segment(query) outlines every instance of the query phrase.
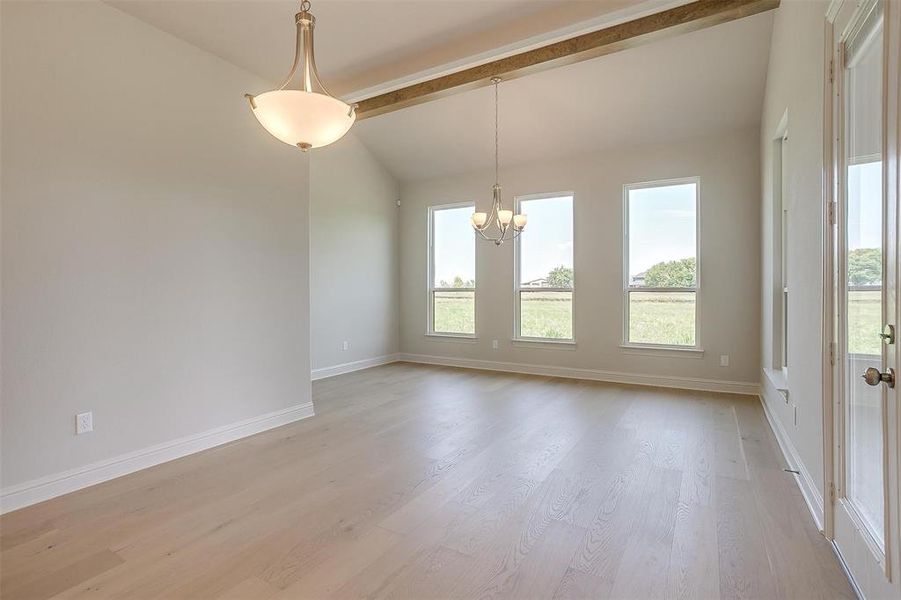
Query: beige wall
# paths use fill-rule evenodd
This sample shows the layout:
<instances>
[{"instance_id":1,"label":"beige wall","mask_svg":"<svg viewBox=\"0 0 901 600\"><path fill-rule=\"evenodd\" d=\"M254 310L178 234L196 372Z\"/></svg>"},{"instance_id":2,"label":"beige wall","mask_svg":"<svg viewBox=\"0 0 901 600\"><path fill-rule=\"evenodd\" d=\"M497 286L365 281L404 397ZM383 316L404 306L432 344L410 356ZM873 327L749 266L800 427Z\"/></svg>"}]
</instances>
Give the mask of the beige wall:
<instances>
[{"instance_id":1,"label":"beige wall","mask_svg":"<svg viewBox=\"0 0 901 600\"><path fill-rule=\"evenodd\" d=\"M241 94L267 88L266 82L99 2L24 3L2 2L2 14L2 480L4 487L310 401L309 305L308 165L302 155L272 139L257 125ZM91 410L96 431L79 437L74 435L74 414Z\"/></svg>"},{"instance_id":2,"label":"beige wall","mask_svg":"<svg viewBox=\"0 0 901 600\"><path fill-rule=\"evenodd\" d=\"M398 209L395 203L399 197L398 184L353 134L349 134L335 144L311 153L311 219L312 365L315 376L323 374L325 369L348 363L390 355L398 352ZM342 350L343 341L348 341L348 350Z\"/></svg>"},{"instance_id":3,"label":"beige wall","mask_svg":"<svg viewBox=\"0 0 901 600\"><path fill-rule=\"evenodd\" d=\"M823 196L822 184L824 64L824 27L827 2L810 0L784 2L776 12L761 127L762 185L762 285L761 292L762 324L762 367L773 367L773 250L775 237L781 234L774 228L773 189L773 142L784 114L788 114L788 168L785 201L788 210L789 336L789 403L764 379L764 395L769 407L790 439L821 496L823 492L822 332ZM798 422L795 426L792 404L797 406Z\"/></svg>"},{"instance_id":4,"label":"beige wall","mask_svg":"<svg viewBox=\"0 0 901 600\"><path fill-rule=\"evenodd\" d=\"M402 186L401 237L401 351L412 354L611 371L620 373L703 380L756 383L759 379L759 253L759 150L757 129L660 146L626 149L622 151L504 169L501 176L507 203L516 195L567 190L575 192L575 336L578 344L575 350L511 344L513 324L513 247L510 243L498 248L481 241L477 247L477 341L466 341L426 337L427 239L427 206L473 200L488 205L494 173L488 171L435 180L412 182ZM700 338L705 354L700 358L677 353L658 355L621 349L623 309L622 276L622 186L627 183L684 177L701 176L701 255ZM720 354L730 354L730 367L719 367ZM492 350L493 339L499 340L499 349Z\"/></svg>"}]
</instances>

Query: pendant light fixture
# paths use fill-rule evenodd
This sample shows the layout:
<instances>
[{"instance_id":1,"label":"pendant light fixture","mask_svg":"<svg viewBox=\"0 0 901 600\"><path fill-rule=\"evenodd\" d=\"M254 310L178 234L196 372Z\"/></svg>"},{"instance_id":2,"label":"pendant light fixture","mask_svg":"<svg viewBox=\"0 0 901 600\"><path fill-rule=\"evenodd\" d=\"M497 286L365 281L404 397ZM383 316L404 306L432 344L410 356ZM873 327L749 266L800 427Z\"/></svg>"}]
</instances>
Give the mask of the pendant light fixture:
<instances>
[{"instance_id":1,"label":"pendant light fixture","mask_svg":"<svg viewBox=\"0 0 901 600\"><path fill-rule=\"evenodd\" d=\"M493 188L493 198L490 212L474 212L471 217L471 223L476 232L485 240L493 242L499 247L508 237L512 240L519 236L525 228L527 221L527 214L514 214L512 210L503 209L501 187L499 183L499 154L498 131L498 86L501 81L501 77L495 77L490 80L494 84L495 100L495 181Z\"/></svg>"},{"instance_id":2,"label":"pendant light fixture","mask_svg":"<svg viewBox=\"0 0 901 600\"><path fill-rule=\"evenodd\" d=\"M328 145L343 137L354 123L356 105L349 105L331 94L321 82L315 65L313 37L315 18L311 13L309 0L302 0L299 12L295 15L296 31L296 45L293 65L287 77L277 89L257 95L245 94L258 121L270 134L285 143L299 148L303 151ZM299 89L285 89L294 79L299 74Z\"/></svg>"}]
</instances>

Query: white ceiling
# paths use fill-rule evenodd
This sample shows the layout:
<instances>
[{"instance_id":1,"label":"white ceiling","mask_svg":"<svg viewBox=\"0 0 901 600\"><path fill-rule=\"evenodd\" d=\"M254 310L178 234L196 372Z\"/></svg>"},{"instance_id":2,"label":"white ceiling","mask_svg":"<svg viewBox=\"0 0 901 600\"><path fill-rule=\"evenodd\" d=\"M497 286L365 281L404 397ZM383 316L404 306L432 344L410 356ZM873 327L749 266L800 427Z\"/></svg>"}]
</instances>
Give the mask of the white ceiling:
<instances>
[{"instance_id":1,"label":"white ceiling","mask_svg":"<svg viewBox=\"0 0 901 600\"><path fill-rule=\"evenodd\" d=\"M614 54L500 84L500 148L502 165L553 159L578 154L707 135L752 126L759 122L765 84L773 13L766 13ZM406 180L493 168L493 89L487 87L358 122L352 130L396 177Z\"/></svg>"},{"instance_id":2,"label":"white ceiling","mask_svg":"<svg viewBox=\"0 0 901 600\"><path fill-rule=\"evenodd\" d=\"M770 12L501 84L501 164L513 164L704 135L755 125L760 119L772 25ZM654 6L674 5L686 0L411 0L401 1L313 0L313 11L317 18L316 58L322 77L334 92L344 94L476 57L484 58L502 49L606 20L619 20ZM352 130L396 177L405 181L493 167L493 90L485 88L361 121ZM294 40L293 16L299 3L291 0L106 0L118 8L276 83L290 66Z\"/></svg>"},{"instance_id":3,"label":"white ceiling","mask_svg":"<svg viewBox=\"0 0 901 600\"><path fill-rule=\"evenodd\" d=\"M316 59L320 73L333 93L342 95L485 52L592 19L649 5L682 3L659 0L312 0L312 11L316 18ZM295 34L294 15L299 9L299 0L106 0L121 10L274 82L279 82L288 71L293 54Z\"/></svg>"}]
</instances>

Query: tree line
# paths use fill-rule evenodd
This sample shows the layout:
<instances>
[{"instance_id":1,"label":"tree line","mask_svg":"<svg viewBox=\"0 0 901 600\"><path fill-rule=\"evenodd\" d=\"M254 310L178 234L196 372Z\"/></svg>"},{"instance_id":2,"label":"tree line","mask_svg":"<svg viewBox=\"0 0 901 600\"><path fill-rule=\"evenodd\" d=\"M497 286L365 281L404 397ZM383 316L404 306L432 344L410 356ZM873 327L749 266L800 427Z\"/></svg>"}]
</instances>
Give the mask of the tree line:
<instances>
[{"instance_id":1,"label":"tree line","mask_svg":"<svg viewBox=\"0 0 901 600\"><path fill-rule=\"evenodd\" d=\"M691 257L670 261L658 262L645 271L642 285L646 287L661 288L690 288L696 286L696 259ZM880 248L858 248L848 253L848 281L852 286L880 285L882 278L882 252ZM549 270L544 287L573 288L574 268L561 265ZM456 276L452 282L441 280L440 287L449 288L475 288L475 281Z\"/></svg>"}]
</instances>

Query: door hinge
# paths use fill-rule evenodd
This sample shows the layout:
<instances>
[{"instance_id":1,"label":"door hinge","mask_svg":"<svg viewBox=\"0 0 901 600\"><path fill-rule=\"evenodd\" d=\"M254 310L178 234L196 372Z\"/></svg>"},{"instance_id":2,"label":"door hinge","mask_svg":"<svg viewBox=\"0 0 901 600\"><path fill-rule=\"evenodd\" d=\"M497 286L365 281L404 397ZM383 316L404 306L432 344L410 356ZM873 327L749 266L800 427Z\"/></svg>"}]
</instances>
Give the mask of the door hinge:
<instances>
[{"instance_id":1,"label":"door hinge","mask_svg":"<svg viewBox=\"0 0 901 600\"><path fill-rule=\"evenodd\" d=\"M829 79L830 83L834 83L834 58L832 58L831 60L830 58L829 69Z\"/></svg>"},{"instance_id":2,"label":"door hinge","mask_svg":"<svg viewBox=\"0 0 901 600\"><path fill-rule=\"evenodd\" d=\"M835 486L834 482L830 482L829 485L829 499L831 504L835 504Z\"/></svg>"},{"instance_id":3,"label":"door hinge","mask_svg":"<svg viewBox=\"0 0 901 600\"><path fill-rule=\"evenodd\" d=\"M830 342L829 345L829 353L830 363L833 367L835 365L836 343L834 342Z\"/></svg>"},{"instance_id":4,"label":"door hinge","mask_svg":"<svg viewBox=\"0 0 901 600\"><path fill-rule=\"evenodd\" d=\"M829 225L834 226L836 223L836 204L833 200L827 203L827 216Z\"/></svg>"}]
</instances>

